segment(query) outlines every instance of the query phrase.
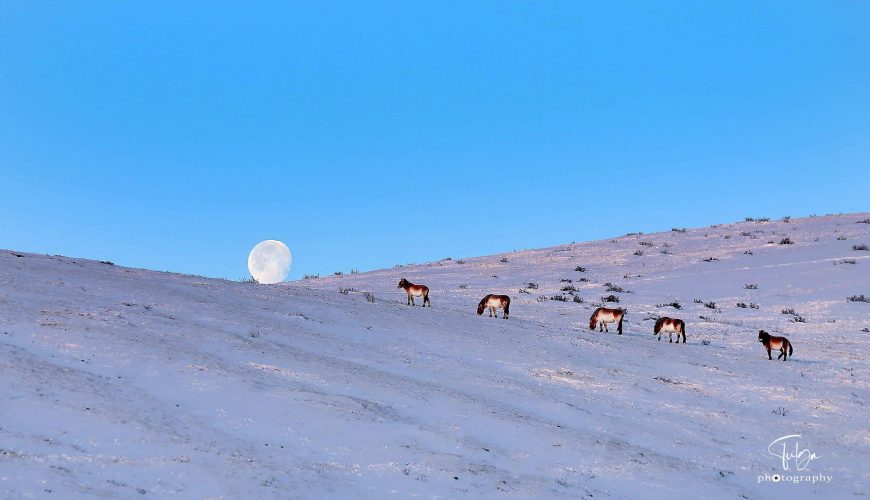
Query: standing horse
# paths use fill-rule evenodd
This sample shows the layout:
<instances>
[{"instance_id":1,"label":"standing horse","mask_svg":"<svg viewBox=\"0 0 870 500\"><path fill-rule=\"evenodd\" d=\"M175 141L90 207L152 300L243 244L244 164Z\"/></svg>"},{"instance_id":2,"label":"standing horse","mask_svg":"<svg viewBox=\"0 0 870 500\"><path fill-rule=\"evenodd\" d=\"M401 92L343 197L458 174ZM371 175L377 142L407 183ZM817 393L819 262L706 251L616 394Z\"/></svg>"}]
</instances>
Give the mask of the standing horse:
<instances>
[{"instance_id":1,"label":"standing horse","mask_svg":"<svg viewBox=\"0 0 870 500\"><path fill-rule=\"evenodd\" d=\"M760 330L759 333L758 339L764 346L768 352L769 360L772 360L771 351L774 349L781 351L777 359L782 358L785 362L788 356L792 356L793 352L793 348L791 342L785 337L772 336L764 330Z\"/></svg>"},{"instance_id":2,"label":"standing horse","mask_svg":"<svg viewBox=\"0 0 870 500\"><path fill-rule=\"evenodd\" d=\"M423 308L428 304L431 308L431 303L429 299L429 288L424 285L416 285L407 281L406 279L402 278L398 284L398 288L403 288L407 294L408 301L408 305L415 305L414 296L423 296Z\"/></svg>"},{"instance_id":3,"label":"standing horse","mask_svg":"<svg viewBox=\"0 0 870 500\"><path fill-rule=\"evenodd\" d=\"M496 310L500 308L503 309L503 318L508 320L509 316L510 297L506 295L501 295L489 294L482 299L479 304L477 310L477 315L482 315L485 309L489 309L490 313L490 317L497 317Z\"/></svg>"},{"instance_id":4,"label":"standing horse","mask_svg":"<svg viewBox=\"0 0 870 500\"><path fill-rule=\"evenodd\" d=\"M663 332L669 332L669 342L673 343L673 334L677 333L677 343L679 343L681 333L682 335L683 343L686 344L685 329L685 324L683 320L666 317L663 317L656 321L654 328L654 335L658 334L658 340L660 341Z\"/></svg>"},{"instance_id":5,"label":"standing horse","mask_svg":"<svg viewBox=\"0 0 870 500\"><path fill-rule=\"evenodd\" d=\"M610 323L618 323L618 334L622 336L622 328L624 316L624 312L620 309L612 309L600 307L595 310L590 319L589 330L595 330L597 324L599 327L600 331L608 331L607 324Z\"/></svg>"}]
</instances>

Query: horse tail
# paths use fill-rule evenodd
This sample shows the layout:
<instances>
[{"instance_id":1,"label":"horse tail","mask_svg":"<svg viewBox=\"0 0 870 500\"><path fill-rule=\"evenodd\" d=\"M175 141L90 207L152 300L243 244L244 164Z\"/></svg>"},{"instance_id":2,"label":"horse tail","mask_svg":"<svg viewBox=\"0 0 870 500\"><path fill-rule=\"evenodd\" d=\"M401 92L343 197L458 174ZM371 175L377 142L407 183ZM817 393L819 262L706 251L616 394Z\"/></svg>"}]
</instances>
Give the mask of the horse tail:
<instances>
[{"instance_id":1,"label":"horse tail","mask_svg":"<svg viewBox=\"0 0 870 500\"><path fill-rule=\"evenodd\" d=\"M623 331L622 332L623 325L623 321L625 313L623 312L621 312L619 317L618 330L618 334L621 335L622 335Z\"/></svg>"},{"instance_id":2,"label":"horse tail","mask_svg":"<svg viewBox=\"0 0 870 500\"><path fill-rule=\"evenodd\" d=\"M789 356L792 356L793 354L793 347L791 341L789 341Z\"/></svg>"},{"instance_id":3,"label":"horse tail","mask_svg":"<svg viewBox=\"0 0 870 500\"><path fill-rule=\"evenodd\" d=\"M686 329L685 322L682 320L680 320L680 325L682 333L683 341L685 344L686 340Z\"/></svg>"},{"instance_id":4,"label":"horse tail","mask_svg":"<svg viewBox=\"0 0 870 500\"><path fill-rule=\"evenodd\" d=\"M508 318L510 313L509 314L510 302L510 297L506 297L506 299L504 305L504 309L503 314L504 318Z\"/></svg>"}]
</instances>

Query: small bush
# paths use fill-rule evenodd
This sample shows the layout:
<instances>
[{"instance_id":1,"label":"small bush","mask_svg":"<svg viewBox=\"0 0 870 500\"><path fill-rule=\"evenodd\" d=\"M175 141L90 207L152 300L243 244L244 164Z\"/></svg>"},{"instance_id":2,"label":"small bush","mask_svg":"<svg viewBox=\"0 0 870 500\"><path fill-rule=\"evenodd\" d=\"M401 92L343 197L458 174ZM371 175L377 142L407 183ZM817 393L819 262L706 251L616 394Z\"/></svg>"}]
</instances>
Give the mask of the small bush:
<instances>
[{"instance_id":1,"label":"small bush","mask_svg":"<svg viewBox=\"0 0 870 500\"><path fill-rule=\"evenodd\" d=\"M364 292L363 291L363 295L369 303L374 303L375 301L375 297L373 293L368 291Z\"/></svg>"},{"instance_id":2,"label":"small bush","mask_svg":"<svg viewBox=\"0 0 870 500\"><path fill-rule=\"evenodd\" d=\"M547 298L549 297L544 296L540 296L535 299L539 302L545 302L551 299Z\"/></svg>"},{"instance_id":3,"label":"small bush","mask_svg":"<svg viewBox=\"0 0 870 500\"><path fill-rule=\"evenodd\" d=\"M459 289L467 289L467 284L463 283L458 286Z\"/></svg>"},{"instance_id":4,"label":"small bush","mask_svg":"<svg viewBox=\"0 0 870 500\"><path fill-rule=\"evenodd\" d=\"M640 256L644 255L644 251L642 250L637 250L632 254L636 256Z\"/></svg>"},{"instance_id":5,"label":"small bush","mask_svg":"<svg viewBox=\"0 0 870 500\"><path fill-rule=\"evenodd\" d=\"M704 302L700 299L693 299L693 303L700 304Z\"/></svg>"},{"instance_id":6,"label":"small bush","mask_svg":"<svg viewBox=\"0 0 870 500\"><path fill-rule=\"evenodd\" d=\"M705 339L701 341L701 344L705 346L709 346L710 345L710 341Z\"/></svg>"},{"instance_id":7,"label":"small bush","mask_svg":"<svg viewBox=\"0 0 870 500\"><path fill-rule=\"evenodd\" d=\"M857 261L854 259L840 259L842 260L832 262L834 265L843 264L857 264Z\"/></svg>"},{"instance_id":8,"label":"small bush","mask_svg":"<svg viewBox=\"0 0 870 500\"><path fill-rule=\"evenodd\" d=\"M852 247L854 251L866 251L870 250L866 244L863 244L859 245L853 245L853 247Z\"/></svg>"},{"instance_id":9,"label":"small bush","mask_svg":"<svg viewBox=\"0 0 870 500\"><path fill-rule=\"evenodd\" d=\"M751 251L753 250L746 250L744 253L744 255L753 255L755 254Z\"/></svg>"},{"instance_id":10,"label":"small bush","mask_svg":"<svg viewBox=\"0 0 870 500\"><path fill-rule=\"evenodd\" d=\"M676 302L668 303L657 304L656 307L672 307L678 310L682 308L681 304L680 303L675 301Z\"/></svg>"},{"instance_id":11,"label":"small bush","mask_svg":"<svg viewBox=\"0 0 870 500\"><path fill-rule=\"evenodd\" d=\"M251 276L247 278L240 278L239 282L240 281L242 283L250 283L255 284L259 283L257 279Z\"/></svg>"},{"instance_id":12,"label":"small bush","mask_svg":"<svg viewBox=\"0 0 870 500\"><path fill-rule=\"evenodd\" d=\"M502 263L506 263L508 262L508 258L506 257L504 257L500 259L501 264Z\"/></svg>"},{"instance_id":13,"label":"small bush","mask_svg":"<svg viewBox=\"0 0 870 500\"><path fill-rule=\"evenodd\" d=\"M671 231L674 232L683 233L687 232L687 230L684 226L684 228L672 228Z\"/></svg>"},{"instance_id":14,"label":"small bush","mask_svg":"<svg viewBox=\"0 0 870 500\"><path fill-rule=\"evenodd\" d=\"M580 266L578 266L574 268L574 271L579 272L586 272L587 270L587 268Z\"/></svg>"},{"instance_id":15,"label":"small bush","mask_svg":"<svg viewBox=\"0 0 870 500\"><path fill-rule=\"evenodd\" d=\"M530 294L532 293L527 290L528 289L522 288L518 290L518 293L523 294Z\"/></svg>"},{"instance_id":16,"label":"small bush","mask_svg":"<svg viewBox=\"0 0 870 500\"><path fill-rule=\"evenodd\" d=\"M337 271L333 273L335 276L339 276L343 275L343 272L341 271Z\"/></svg>"},{"instance_id":17,"label":"small bush","mask_svg":"<svg viewBox=\"0 0 870 500\"><path fill-rule=\"evenodd\" d=\"M747 232L743 231L745 232L741 232L740 235L746 237L750 237L752 236L751 233Z\"/></svg>"},{"instance_id":18,"label":"small bush","mask_svg":"<svg viewBox=\"0 0 870 500\"><path fill-rule=\"evenodd\" d=\"M870 218L866 218L861 220L860 220L855 223L859 223L870 224Z\"/></svg>"},{"instance_id":19,"label":"small bush","mask_svg":"<svg viewBox=\"0 0 870 500\"><path fill-rule=\"evenodd\" d=\"M352 268L350 272L352 274L359 274L359 270L356 268Z\"/></svg>"},{"instance_id":20,"label":"small bush","mask_svg":"<svg viewBox=\"0 0 870 500\"><path fill-rule=\"evenodd\" d=\"M577 280L580 282L589 282L589 279L584 277L582 277Z\"/></svg>"},{"instance_id":21,"label":"small bush","mask_svg":"<svg viewBox=\"0 0 870 500\"><path fill-rule=\"evenodd\" d=\"M571 283L572 283L572 280L570 279L560 279L560 282Z\"/></svg>"},{"instance_id":22,"label":"small bush","mask_svg":"<svg viewBox=\"0 0 870 500\"><path fill-rule=\"evenodd\" d=\"M562 286L561 291L566 292L572 292L576 291L576 288L572 285L567 285L563 287Z\"/></svg>"},{"instance_id":23,"label":"small bush","mask_svg":"<svg viewBox=\"0 0 870 500\"><path fill-rule=\"evenodd\" d=\"M779 243L781 245L789 245L793 244L793 242L790 238L786 237L782 239L781 239Z\"/></svg>"},{"instance_id":24,"label":"small bush","mask_svg":"<svg viewBox=\"0 0 870 500\"><path fill-rule=\"evenodd\" d=\"M641 241L640 240L639 245L643 246L652 247L654 246L653 242L649 241Z\"/></svg>"},{"instance_id":25,"label":"small bush","mask_svg":"<svg viewBox=\"0 0 870 500\"><path fill-rule=\"evenodd\" d=\"M836 239L839 241L845 241L847 238L843 236L838 236Z\"/></svg>"},{"instance_id":26,"label":"small bush","mask_svg":"<svg viewBox=\"0 0 870 500\"><path fill-rule=\"evenodd\" d=\"M782 416L786 416L788 414L788 410L782 407L778 407L773 410L772 409L772 413Z\"/></svg>"},{"instance_id":27,"label":"small bush","mask_svg":"<svg viewBox=\"0 0 870 500\"><path fill-rule=\"evenodd\" d=\"M781 312L786 315L792 315L796 316L797 314L793 308L783 308Z\"/></svg>"},{"instance_id":28,"label":"small bush","mask_svg":"<svg viewBox=\"0 0 870 500\"><path fill-rule=\"evenodd\" d=\"M527 285L527 288L530 289L534 290L535 289L539 289L538 284L531 282L530 281Z\"/></svg>"},{"instance_id":29,"label":"small bush","mask_svg":"<svg viewBox=\"0 0 870 500\"><path fill-rule=\"evenodd\" d=\"M711 309L716 309L717 306L715 302L711 301L709 302L704 303L704 306Z\"/></svg>"},{"instance_id":30,"label":"small bush","mask_svg":"<svg viewBox=\"0 0 870 500\"><path fill-rule=\"evenodd\" d=\"M563 295L557 295L556 296L552 296L551 295L550 300L556 301L567 302L570 300L565 296Z\"/></svg>"},{"instance_id":31,"label":"small bush","mask_svg":"<svg viewBox=\"0 0 870 500\"><path fill-rule=\"evenodd\" d=\"M750 290L754 290L758 289L758 285L756 284L745 284L744 289Z\"/></svg>"},{"instance_id":32,"label":"small bush","mask_svg":"<svg viewBox=\"0 0 870 500\"><path fill-rule=\"evenodd\" d=\"M573 301L576 303L582 303L584 302L582 298L578 296L574 295L576 296L573 296Z\"/></svg>"},{"instance_id":33,"label":"small bush","mask_svg":"<svg viewBox=\"0 0 870 500\"><path fill-rule=\"evenodd\" d=\"M454 261L458 264L465 264L466 262L465 260L461 259Z\"/></svg>"},{"instance_id":34,"label":"small bush","mask_svg":"<svg viewBox=\"0 0 870 500\"><path fill-rule=\"evenodd\" d=\"M712 322L715 320L711 317L705 316L704 315L700 315L699 318L700 319L707 322Z\"/></svg>"},{"instance_id":35,"label":"small bush","mask_svg":"<svg viewBox=\"0 0 870 500\"><path fill-rule=\"evenodd\" d=\"M702 259L705 262L710 262L717 261L720 259L713 257L708 257L710 258Z\"/></svg>"},{"instance_id":36,"label":"small bush","mask_svg":"<svg viewBox=\"0 0 870 500\"><path fill-rule=\"evenodd\" d=\"M620 300L618 296L612 294L610 295L604 296L601 298L602 302L609 303L618 303Z\"/></svg>"},{"instance_id":37,"label":"small bush","mask_svg":"<svg viewBox=\"0 0 870 500\"><path fill-rule=\"evenodd\" d=\"M746 303L742 302L738 302L736 305L736 307L741 308L746 308L748 307Z\"/></svg>"},{"instance_id":38,"label":"small bush","mask_svg":"<svg viewBox=\"0 0 870 500\"><path fill-rule=\"evenodd\" d=\"M320 277L319 274L305 274L303 278L304 279L308 280L309 279L317 279Z\"/></svg>"},{"instance_id":39,"label":"small bush","mask_svg":"<svg viewBox=\"0 0 870 500\"><path fill-rule=\"evenodd\" d=\"M254 338L260 338L260 333L258 329L254 328L250 328L248 334L249 332L249 337Z\"/></svg>"},{"instance_id":40,"label":"small bush","mask_svg":"<svg viewBox=\"0 0 870 500\"><path fill-rule=\"evenodd\" d=\"M859 302L870 303L870 297L866 297L862 294L863 295L854 295L847 298L846 300L850 302Z\"/></svg>"},{"instance_id":41,"label":"small bush","mask_svg":"<svg viewBox=\"0 0 870 500\"><path fill-rule=\"evenodd\" d=\"M784 218L783 216L782 222L786 223L790 223L791 219L791 216L785 216Z\"/></svg>"},{"instance_id":42,"label":"small bush","mask_svg":"<svg viewBox=\"0 0 870 500\"><path fill-rule=\"evenodd\" d=\"M112 262L107 260L103 261L100 261L101 265L102 264L113 266L116 265Z\"/></svg>"},{"instance_id":43,"label":"small bush","mask_svg":"<svg viewBox=\"0 0 870 500\"><path fill-rule=\"evenodd\" d=\"M341 288L341 286L338 290L341 294L345 294L346 295L350 293L351 292L355 292L359 291L354 288Z\"/></svg>"},{"instance_id":44,"label":"small bush","mask_svg":"<svg viewBox=\"0 0 870 500\"><path fill-rule=\"evenodd\" d=\"M797 315L790 319L791 322L798 323L806 323L806 319L801 316Z\"/></svg>"},{"instance_id":45,"label":"small bush","mask_svg":"<svg viewBox=\"0 0 870 500\"><path fill-rule=\"evenodd\" d=\"M750 303L749 306L750 309L759 309L759 307L758 305L754 303Z\"/></svg>"},{"instance_id":46,"label":"small bush","mask_svg":"<svg viewBox=\"0 0 870 500\"><path fill-rule=\"evenodd\" d=\"M625 291L623 288L613 284L609 282L606 282L604 286L606 287L606 291L609 292L624 293Z\"/></svg>"},{"instance_id":47,"label":"small bush","mask_svg":"<svg viewBox=\"0 0 870 500\"><path fill-rule=\"evenodd\" d=\"M861 332L870 333L870 328L864 327L866 328L864 328L860 330Z\"/></svg>"}]
</instances>

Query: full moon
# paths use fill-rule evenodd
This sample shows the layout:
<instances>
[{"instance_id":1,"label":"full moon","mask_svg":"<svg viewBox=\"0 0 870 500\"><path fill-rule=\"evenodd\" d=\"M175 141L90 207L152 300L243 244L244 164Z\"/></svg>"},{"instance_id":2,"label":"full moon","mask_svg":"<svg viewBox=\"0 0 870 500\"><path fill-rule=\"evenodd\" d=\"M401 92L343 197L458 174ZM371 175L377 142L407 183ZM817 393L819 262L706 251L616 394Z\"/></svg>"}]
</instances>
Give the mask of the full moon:
<instances>
[{"instance_id":1,"label":"full moon","mask_svg":"<svg viewBox=\"0 0 870 500\"><path fill-rule=\"evenodd\" d=\"M292 263L292 255L290 250L283 242L275 240L266 240L257 244L250 253L248 259L248 268L252 277L262 284L274 284L283 281L288 275L291 269Z\"/></svg>"}]
</instances>

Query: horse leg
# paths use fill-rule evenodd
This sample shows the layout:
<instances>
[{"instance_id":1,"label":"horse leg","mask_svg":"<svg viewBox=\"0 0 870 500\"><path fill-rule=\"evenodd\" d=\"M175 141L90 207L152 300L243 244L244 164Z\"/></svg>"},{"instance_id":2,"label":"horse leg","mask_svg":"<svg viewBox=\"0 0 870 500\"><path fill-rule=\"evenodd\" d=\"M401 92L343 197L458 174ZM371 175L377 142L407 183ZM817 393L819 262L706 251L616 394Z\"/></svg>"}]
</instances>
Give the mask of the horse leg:
<instances>
[{"instance_id":1,"label":"horse leg","mask_svg":"<svg viewBox=\"0 0 870 500\"><path fill-rule=\"evenodd\" d=\"M769 356L769 360L772 360L771 351L771 350L768 346L767 351Z\"/></svg>"},{"instance_id":2,"label":"horse leg","mask_svg":"<svg viewBox=\"0 0 870 500\"><path fill-rule=\"evenodd\" d=\"M661 341L661 331L658 335L658 341Z\"/></svg>"},{"instance_id":3,"label":"horse leg","mask_svg":"<svg viewBox=\"0 0 870 500\"><path fill-rule=\"evenodd\" d=\"M410 304L413 306L415 306L415 303L414 296L409 294Z\"/></svg>"},{"instance_id":4,"label":"horse leg","mask_svg":"<svg viewBox=\"0 0 870 500\"><path fill-rule=\"evenodd\" d=\"M669 332L669 343L673 343L672 336L673 336L673 332Z\"/></svg>"}]
</instances>

